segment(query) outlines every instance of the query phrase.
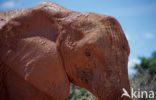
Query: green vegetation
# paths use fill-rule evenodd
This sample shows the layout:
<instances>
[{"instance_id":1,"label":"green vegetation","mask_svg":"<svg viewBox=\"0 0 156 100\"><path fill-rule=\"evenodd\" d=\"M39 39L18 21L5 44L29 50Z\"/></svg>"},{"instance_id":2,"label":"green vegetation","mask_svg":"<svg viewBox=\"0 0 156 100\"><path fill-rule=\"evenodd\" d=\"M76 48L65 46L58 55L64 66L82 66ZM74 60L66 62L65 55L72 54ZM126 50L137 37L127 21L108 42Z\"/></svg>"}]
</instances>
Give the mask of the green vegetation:
<instances>
[{"instance_id":1,"label":"green vegetation","mask_svg":"<svg viewBox=\"0 0 156 100\"><path fill-rule=\"evenodd\" d=\"M147 58L143 57L139 57L140 61L141 61L140 64L137 64L133 67L135 68L137 72L134 76L135 77L132 77L130 81L131 81L131 87L135 90L141 89L139 90L144 91L155 91L156 93L156 52L153 52L151 57ZM133 99L136 100L153 100L155 99L151 99L145 98L147 99L143 98L139 98L141 99Z\"/></svg>"},{"instance_id":2,"label":"green vegetation","mask_svg":"<svg viewBox=\"0 0 156 100\"><path fill-rule=\"evenodd\" d=\"M88 91L83 88L81 88L72 84L71 83L70 90L70 95L67 100L96 100L94 96Z\"/></svg>"}]
</instances>

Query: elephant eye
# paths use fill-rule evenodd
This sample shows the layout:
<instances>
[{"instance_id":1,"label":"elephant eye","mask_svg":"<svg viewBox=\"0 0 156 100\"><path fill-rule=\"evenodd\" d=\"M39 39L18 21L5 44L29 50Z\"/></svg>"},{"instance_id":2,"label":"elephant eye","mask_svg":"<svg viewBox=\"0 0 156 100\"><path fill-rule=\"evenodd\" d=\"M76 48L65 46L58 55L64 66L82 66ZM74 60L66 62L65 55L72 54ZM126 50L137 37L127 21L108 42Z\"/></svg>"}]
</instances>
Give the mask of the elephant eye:
<instances>
[{"instance_id":1,"label":"elephant eye","mask_svg":"<svg viewBox=\"0 0 156 100\"><path fill-rule=\"evenodd\" d=\"M91 56L90 52L86 51L85 54L88 58L89 57Z\"/></svg>"}]
</instances>

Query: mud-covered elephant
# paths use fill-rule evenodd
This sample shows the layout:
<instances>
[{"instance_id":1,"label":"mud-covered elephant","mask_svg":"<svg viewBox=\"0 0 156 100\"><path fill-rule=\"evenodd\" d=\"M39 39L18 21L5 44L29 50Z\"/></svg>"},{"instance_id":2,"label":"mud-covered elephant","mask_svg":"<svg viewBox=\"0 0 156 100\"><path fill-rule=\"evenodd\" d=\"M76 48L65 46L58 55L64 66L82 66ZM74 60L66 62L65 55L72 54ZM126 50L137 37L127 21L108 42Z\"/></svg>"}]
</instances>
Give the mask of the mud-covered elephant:
<instances>
[{"instance_id":1,"label":"mud-covered elephant","mask_svg":"<svg viewBox=\"0 0 156 100\"><path fill-rule=\"evenodd\" d=\"M122 93L123 93L122 89L125 88L130 94L130 88L127 69L127 65L129 53L129 48L127 40L120 25L117 20L110 16L102 15L93 13L81 12L77 12L66 9L54 3L48 2L42 2L36 6L31 8L15 10L12 11L0 12L0 100L63 100L69 97L69 93L70 87L70 83L72 83L88 90L93 94L100 100L128 100L129 98L125 96L121 97Z\"/></svg>"}]
</instances>

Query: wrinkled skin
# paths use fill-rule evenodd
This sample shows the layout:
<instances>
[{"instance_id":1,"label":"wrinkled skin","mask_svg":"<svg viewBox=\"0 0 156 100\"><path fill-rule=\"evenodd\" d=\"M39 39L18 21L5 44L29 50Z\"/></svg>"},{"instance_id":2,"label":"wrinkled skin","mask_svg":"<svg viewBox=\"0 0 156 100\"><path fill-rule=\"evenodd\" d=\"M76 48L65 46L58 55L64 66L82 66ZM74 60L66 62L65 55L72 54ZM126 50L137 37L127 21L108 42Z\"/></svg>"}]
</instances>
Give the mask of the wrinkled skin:
<instances>
[{"instance_id":1,"label":"wrinkled skin","mask_svg":"<svg viewBox=\"0 0 156 100\"><path fill-rule=\"evenodd\" d=\"M0 99L9 100L63 100L68 98L69 94L70 82L81 87L85 88L95 95L99 100L130 100L126 97L121 98L122 92L123 94L122 88L125 88L130 94L130 88L127 69L127 65L129 53L129 48L127 40L122 30L120 25L117 20L112 17L93 13L84 13L72 11L64 8L54 3L48 2L44 2L32 8L16 10L5 12L0 12L0 81Z\"/></svg>"}]
</instances>

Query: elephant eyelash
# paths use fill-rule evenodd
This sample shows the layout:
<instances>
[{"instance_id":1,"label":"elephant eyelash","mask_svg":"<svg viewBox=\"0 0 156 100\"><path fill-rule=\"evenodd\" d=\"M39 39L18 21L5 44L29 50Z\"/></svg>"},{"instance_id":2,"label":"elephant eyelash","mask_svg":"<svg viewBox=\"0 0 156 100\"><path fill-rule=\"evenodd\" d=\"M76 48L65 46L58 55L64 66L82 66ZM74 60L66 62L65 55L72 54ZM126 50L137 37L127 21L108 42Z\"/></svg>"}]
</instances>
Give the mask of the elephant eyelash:
<instances>
[{"instance_id":1,"label":"elephant eyelash","mask_svg":"<svg viewBox=\"0 0 156 100\"><path fill-rule=\"evenodd\" d=\"M88 58L89 57L91 56L90 52L86 51L85 54Z\"/></svg>"}]
</instances>

